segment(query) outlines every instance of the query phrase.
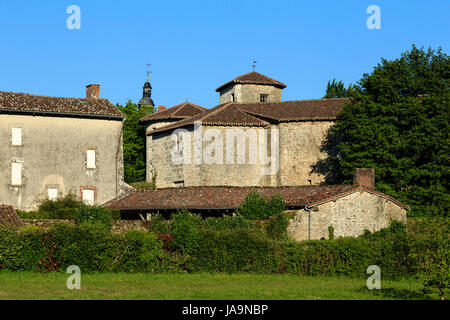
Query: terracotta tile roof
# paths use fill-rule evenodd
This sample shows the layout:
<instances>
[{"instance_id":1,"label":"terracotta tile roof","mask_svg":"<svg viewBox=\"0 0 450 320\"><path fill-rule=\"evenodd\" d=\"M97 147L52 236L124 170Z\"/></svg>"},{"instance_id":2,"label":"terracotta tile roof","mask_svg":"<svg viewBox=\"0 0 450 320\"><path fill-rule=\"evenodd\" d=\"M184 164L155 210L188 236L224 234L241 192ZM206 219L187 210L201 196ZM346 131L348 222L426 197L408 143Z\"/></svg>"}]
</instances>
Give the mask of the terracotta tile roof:
<instances>
[{"instance_id":1,"label":"terracotta tile roof","mask_svg":"<svg viewBox=\"0 0 450 320\"><path fill-rule=\"evenodd\" d=\"M77 115L82 116L93 116L102 118L104 117L121 119L124 117L117 107L112 104L106 99L67 98L59 97L49 97L22 93L4 92L0 91L0 113L23 113L56 114L68 116L73 116Z\"/></svg>"},{"instance_id":2,"label":"terracotta tile roof","mask_svg":"<svg viewBox=\"0 0 450 320\"><path fill-rule=\"evenodd\" d=\"M244 126L267 126L270 124L263 119L281 122L292 121L331 121L335 120L343 105L351 100L347 98L337 98L335 99L321 99L292 101L257 103L227 103L219 105L200 114L151 131L148 135L187 126L193 125L195 121L202 121L202 125Z\"/></svg>"},{"instance_id":3,"label":"terracotta tile roof","mask_svg":"<svg viewBox=\"0 0 450 320\"><path fill-rule=\"evenodd\" d=\"M21 227L23 226L23 222L21 221L13 207L8 205L0 205L0 227L15 227L13 228Z\"/></svg>"},{"instance_id":4,"label":"terracotta tile roof","mask_svg":"<svg viewBox=\"0 0 450 320\"><path fill-rule=\"evenodd\" d=\"M325 120L335 120L343 105L351 100L347 98L335 98L333 99L317 99L277 102L255 103L239 103L238 107L245 112L254 115L283 122L286 121Z\"/></svg>"},{"instance_id":5,"label":"terracotta tile roof","mask_svg":"<svg viewBox=\"0 0 450 320\"><path fill-rule=\"evenodd\" d=\"M155 133L192 125L197 121L201 121L203 125L212 125L235 126L267 126L269 123L242 111L235 103L225 103L217 106L205 112L193 117L185 119L163 127L151 131L146 135L151 135Z\"/></svg>"},{"instance_id":6,"label":"terracotta tile roof","mask_svg":"<svg viewBox=\"0 0 450 320\"><path fill-rule=\"evenodd\" d=\"M250 191L255 190L269 197L275 194L281 195L288 207L301 207L318 205L347 195L359 191L366 191L384 197L409 210L409 207L394 199L388 196L370 189L362 187L349 185L336 185L334 186L303 186L281 187L195 187L158 189L149 191L138 191L116 202L109 204L108 207L123 210L148 210L205 209L235 209L243 202L246 196Z\"/></svg>"},{"instance_id":7,"label":"terracotta tile roof","mask_svg":"<svg viewBox=\"0 0 450 320\"><path fill-rule=\"evenodd\" d=\"M209 109L207 109L189 102L187 102L177 105L163 111L157 112L144 117L139 120L140 122L144 122L156 120L171 119L184 119L192 117L202 113Z\"/></svg>"},{"instance_id":8,"label":"terracotta tile roof","mask_svg":"<svg viewBox=\"0 0 450 320\"><path fill-rule=\"evenodd\" d=\"M222 90L231 85L236 84L253 84L270 85L275 86L282 89L287 87L286 86L286 85L278 81L261 74L257 72L252 72L245 74L238 77L224 84L215 90L218 92L222 91Z\"/></svg>"}]
</instances>

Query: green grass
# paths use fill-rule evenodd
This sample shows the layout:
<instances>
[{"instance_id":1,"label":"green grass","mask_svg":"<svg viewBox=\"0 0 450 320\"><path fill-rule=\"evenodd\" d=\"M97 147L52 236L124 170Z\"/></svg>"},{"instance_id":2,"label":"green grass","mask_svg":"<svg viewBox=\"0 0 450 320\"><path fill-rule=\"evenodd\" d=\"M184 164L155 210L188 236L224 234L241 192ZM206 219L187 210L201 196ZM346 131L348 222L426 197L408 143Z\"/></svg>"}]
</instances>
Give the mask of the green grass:
<instances>
[{"instance_id":1,"label":"green grass","mask_svg":"<svg viewBox=\"0 0 450 320\"><path fill-rule=\"evenodd\" d=\"M241 274L237 275L219 274L114 274L110 273L88 274L81 274L81 290L69 290L66 286L66 281L69 275L64 273L52 273L44 274L29 272L11 272L1 271L0 276L0 299L84 299L153 299L194 300L198 299L225 300L231 299L244 300L250 299L273 300L308 300L331 299L335 300L344 299L358 300L379 299L425 299L430 298L420 293L421 284L414 280L388 281L381 280L382 290L367 290L365 279L324 278L316 277L302 277L290 275L251 275Z\"/></svg>"}]
</instances>

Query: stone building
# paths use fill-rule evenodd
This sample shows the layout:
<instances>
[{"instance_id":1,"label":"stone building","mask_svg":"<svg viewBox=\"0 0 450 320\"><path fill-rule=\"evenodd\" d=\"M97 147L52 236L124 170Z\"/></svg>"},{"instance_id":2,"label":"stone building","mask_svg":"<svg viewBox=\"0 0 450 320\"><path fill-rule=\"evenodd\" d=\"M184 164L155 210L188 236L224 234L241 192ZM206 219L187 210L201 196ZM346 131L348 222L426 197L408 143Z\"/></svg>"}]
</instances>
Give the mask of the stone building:
<instances>
[{"instance_id":1,"label":"stone building","mask_svg":"<svg viewBox=\"0 0 450 320\"><path fill-rule=\"evenodd\" d=\"M333 226L336 237L361 235L365 229L373 231L389 226L391 220L406 222L406 212L410 207L384 194L375 191L375 174L373 169L355 169L353 185L324 185L325 177L315 167L326 155L322 147L328 132L348 99L317 99L293 101L281 101L281 92L287 85L256 72L252 72L241 76L219 87L220 104L211 109L190 108L191 113L184 113L182 117L175 117L183 106L177 106L140 119L147 127L147 180L155 183L156 190L135 192L107 206L121 210L124 219L145 219L157 212L168 215L182 208L200 214L217 216L234 213L250 191L255 190L269 197L275 194L282 196L292 217L288 230L291 237L300 240L328 238L328 227Z\"/></svg>"},{"instance_id":2,"label":"stone building","mask_svg":"<svg viewBox=\"0 0 450 320\"><path fill-rule=\"evenodd\" d=\"M218 88L221 104L204 112L190 113L183 118L166 118L169 113L176 114L175 107L142 119L147 125L147 181L156 180L156 188L202 186L286 186L317 185L324 182L324 176L312 168L326 156L321 147L328 131L347 99L319 99L292 101L281 101L281 90L287 86L280 82L255 72L251 72L227 83ZM174 151L177 147L187 158L181 163L174 161Z\"/></svg>"},{"instance_id":3,"label":"stone building","mask_svg":"<svg viewBox=\"0 0 450 320\"><path fill-rule=\"evenodd\" d=\"M0 203L12 204L15 209L28 210L36 209L42 199L55 199L67 195L70 191L88 203L100 205L108 201L114 200L128 188L123 179L123 159L122 132L124 117L120 111L106 99L100 99L100 85L89 85L86 89L86 98L72 98L50 97L20 93L0 92L0 173Z\"/></svg>"},{"instance_id":4,"label":"stone building","mask_svg":"<svg viewBox=\"0 0 450 320\"><path fill-rule=\"evenodd\" d=\"M234 213L249 192L256 191L269 198L276 194L282 196L286 205L287 211L292 217L289 224L288 233L296 241L329 239L328 227L333 226L335 237L352 236L360 236L366 229L372 232L389 226L392 219L406 223L406 212L409 207L387 195L374 190L374 169L355 169L354 185L287 186L281 187L247 187L207 186L176 188L165 188L148 191L137 191L120 200L108 205L108 207L121 210L123 219L146 219L152 214L159 213L167 216L181 209L185 209L198 214L216 216Z\"/></svg>"}]
</instances>

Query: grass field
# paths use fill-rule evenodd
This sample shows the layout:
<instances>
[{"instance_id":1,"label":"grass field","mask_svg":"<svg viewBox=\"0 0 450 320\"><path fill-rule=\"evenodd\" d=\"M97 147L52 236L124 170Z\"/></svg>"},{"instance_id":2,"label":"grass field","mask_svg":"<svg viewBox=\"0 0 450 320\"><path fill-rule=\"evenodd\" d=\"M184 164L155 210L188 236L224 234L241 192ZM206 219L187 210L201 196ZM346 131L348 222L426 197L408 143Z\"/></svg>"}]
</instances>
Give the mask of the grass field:
<instances>
[{"instance_id":1,"label":"grass field","mask_svg":"<svg viewBox=\"0 0 450 320\"><path fill-rule=\"evenodd\" d=\"M301 277L290 275L266 275L188 274L113 274L109 273L81 275L81 290L69 290L66 286L66 281L69 275L62 273L54 273L44 274L28 272L0 272L0 299L81 299L85 300L94 299L121 299L194 300L201 299L216 300L221 299L226 300L230 299L243 300L251 299L272 300L306 300L331 299L335 300L346 299L357 300L380 299L430 299L420 293L421 284L414 280L390 281L382 281L380 290L367 290L365 279L324 278L316 277Z\"/></svg>"}]
</instances>

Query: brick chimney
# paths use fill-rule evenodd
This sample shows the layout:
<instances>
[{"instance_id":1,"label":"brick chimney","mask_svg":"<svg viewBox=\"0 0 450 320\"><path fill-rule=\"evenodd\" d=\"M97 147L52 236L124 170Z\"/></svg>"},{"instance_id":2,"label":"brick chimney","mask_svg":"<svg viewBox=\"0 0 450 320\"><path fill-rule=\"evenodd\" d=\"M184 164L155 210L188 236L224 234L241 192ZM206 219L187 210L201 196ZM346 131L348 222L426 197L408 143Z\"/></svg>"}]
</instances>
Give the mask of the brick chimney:
<instances>
[{"instance_id":1,"label":"brick chimney","mask_svg":"<svg viewBox=\"0 0 450 320\"><path fill-rule=\"evenodd\" d=\"M91 84L86 86L86 98L89 99L99 99L100 97L100 85L96 84Z\"/></svg>"},{"instance_id":2,"label":"brick chimney","mask_svg":"<svg viewBox=\"0 0 450 320\"><path fill-rule=\"evenodd\" d=\"M158 112L159 112L167 110L166 106L158 106Z\"/></svg>"},{"instance_id":3,"label":"brick chimney","mask_svg":"<svg viewBox=\"0 0 450 320\"><path fill-rule=\"evenodd\" d=\"M358 186L365 187L373 189L375 188L375 172L373 168L355 168L354 171L353 181L353 185Z\"/></svg>"}]
</instances>

